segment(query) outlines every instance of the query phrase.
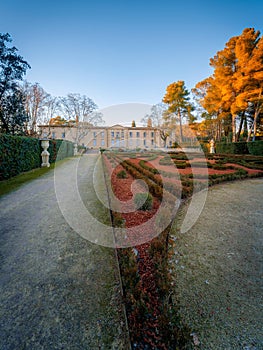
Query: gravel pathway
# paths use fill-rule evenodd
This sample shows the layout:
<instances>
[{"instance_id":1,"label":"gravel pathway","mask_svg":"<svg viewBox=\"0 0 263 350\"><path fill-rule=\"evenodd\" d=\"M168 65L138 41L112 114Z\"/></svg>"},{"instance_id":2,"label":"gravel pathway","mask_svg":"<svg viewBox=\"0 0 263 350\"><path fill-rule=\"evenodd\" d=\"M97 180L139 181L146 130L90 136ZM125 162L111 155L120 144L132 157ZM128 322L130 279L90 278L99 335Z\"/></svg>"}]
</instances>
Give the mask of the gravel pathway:
<instances>
[{"instance_id":1,"label":"gravel pathway","mask_svg":"<svg viewBox=\"0 0 263 350\"><path fill-rule=\"evenodd\" d=\"M179 308L180 313L184 322L193 329L197 346L196 349L209 350L258 350L263 349L263 282L263 214L263 179L253 179L218 185L209 189L206 203L203 211L195 225L186 233L180 232L180 226L188 205L182 209L181 217L173 229L175 240L175 249L171 266L174 270L174 289L175 301Z\"/></svg>"},{"instance_id":2,"label":"gravel pathway","mask_svg":"<svg viewBox=\"0 0 263 350\"><path fill-rule=\"evenodd\" d=\"M34 349L38 350L69 349L129 349L121 296L117 263L114 249L103 247L92 243L80 237L66 222L59 209L54 187L54 170L47 174L21 187L17 190L0 198L0 264L0 301L1 305L0 316L0 349L7 350ZM79 185L82 190L86 206L91 205L96 208L96 212L104 217L104 221L110 220L108 211L101 207L93 191L86 191L84 180ZM94 165L99 155L84 155L87 166L82 172L82 177L88 183L92 177ZM60 165L59 169L66 172L75 160L71 159ZM103 189L104 184L102 178L98 178L97 188Z\"/></svg>"}]
</instances>

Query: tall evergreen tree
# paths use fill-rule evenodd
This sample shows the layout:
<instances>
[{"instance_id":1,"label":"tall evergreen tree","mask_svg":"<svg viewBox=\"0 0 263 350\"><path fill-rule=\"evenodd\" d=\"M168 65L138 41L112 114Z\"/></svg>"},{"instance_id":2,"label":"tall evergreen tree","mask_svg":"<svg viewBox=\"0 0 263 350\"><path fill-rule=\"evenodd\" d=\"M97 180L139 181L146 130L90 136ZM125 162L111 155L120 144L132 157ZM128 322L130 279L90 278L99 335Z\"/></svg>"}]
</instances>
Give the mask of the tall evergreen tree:
<instances>
[{"instance_id":1,"label":"tall evergreen tree","mask_svg":"<svg viewBox=\"0 0 263 350\"><path fill-rule=\"evenodd\" d=\"M168 108L167 113L165 113L164 120L169 123L175 126L177 122L179 123L180 137L180 142L184 141L183 140L183 127L182 129L183 121L183 117L185 117L189 123L194 120L194 116L192 115L193 107L192 103L190 102L189 91L186 89L184 81L178 81L169 85L166 89L166 93L163 98L163 102L167 104Z\"/></svg>"},{"instance_id":2,"label":"tall evergreen tree","mask_svg":"<svg viewBox=\"0 0 263 350\"><path fill-rule=\"evenodd\" d=\"M11 133L22 132L25 122L27 118L26 113L23 107L24 97L18 84L18 82L22 79L28 68L30 68L29 64L17 53L17 49L14 47L9 47L8 44L12 41L9 33L3 34L0 33L0 131L6 133ZM15 122L17 126L14 125Z\"/></svg>"}]
</instances>

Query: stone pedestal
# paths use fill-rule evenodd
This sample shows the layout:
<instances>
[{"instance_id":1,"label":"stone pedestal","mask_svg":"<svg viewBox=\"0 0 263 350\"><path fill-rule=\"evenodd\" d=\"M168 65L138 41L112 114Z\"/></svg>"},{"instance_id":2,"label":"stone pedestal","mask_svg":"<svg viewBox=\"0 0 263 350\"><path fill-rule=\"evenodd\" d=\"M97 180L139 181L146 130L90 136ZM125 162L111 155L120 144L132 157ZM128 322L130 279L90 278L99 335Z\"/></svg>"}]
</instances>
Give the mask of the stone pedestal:
<instances>
[{"instance_id":1,"label":"stone pedestal","mask_svg":"<svg viewBox=\"0 0 263 350\"><path fill-rule=\"evenodd\" d=\"M78 147L77 143L74 143L74 156L77 156L78 154Z\"/></svg>"},{"instance_id":2,"label":"stone pedestal","mask_svg":"<svg viewBox=\"0 0 263 350\"><path fill-rule=\"evenodd\" d=\"M41 152L42 162L41 167L50 167L49 158L50 154L47 150L49 146L49 140L45 139L42 139L41 142L41 146L43 149L42 154Z\"/></svg>"},{"instance_id":3,"label":"stone pedestal","mask_svg":"<svg viewBox=\"0 0 263 350\"><path fill-rule=\"evenodd\" d=\"M213 138L210 142L210 153L215 153L215 149L214 145L215 145Z\"/></svg>"}]
</instances>

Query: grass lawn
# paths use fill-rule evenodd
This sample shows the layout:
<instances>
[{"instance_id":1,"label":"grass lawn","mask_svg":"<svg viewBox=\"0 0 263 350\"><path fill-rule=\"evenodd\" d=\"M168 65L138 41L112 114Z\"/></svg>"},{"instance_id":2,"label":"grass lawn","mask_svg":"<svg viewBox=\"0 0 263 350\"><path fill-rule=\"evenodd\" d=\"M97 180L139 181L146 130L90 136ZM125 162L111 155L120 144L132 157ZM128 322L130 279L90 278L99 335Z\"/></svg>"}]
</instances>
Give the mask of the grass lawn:
<instances>
[{"instance_id":1,"label":"grass lawn","mask_svg":"<svg viewBox=\"0 0 263 350\"><path fill-rule=\"evenodd\" d=\"M24 173L22 173L18 175L7 180L0 181L0 196L8 193L18 188L25 183L32 180L37 178L47 173L51 170L55 168L55 164L57 165L61 164L69 159L70 158L68 158L55 162L57 163L52 163L49 168L45 167L41 168L37 168Z\"/></svg>"}]
</instances>

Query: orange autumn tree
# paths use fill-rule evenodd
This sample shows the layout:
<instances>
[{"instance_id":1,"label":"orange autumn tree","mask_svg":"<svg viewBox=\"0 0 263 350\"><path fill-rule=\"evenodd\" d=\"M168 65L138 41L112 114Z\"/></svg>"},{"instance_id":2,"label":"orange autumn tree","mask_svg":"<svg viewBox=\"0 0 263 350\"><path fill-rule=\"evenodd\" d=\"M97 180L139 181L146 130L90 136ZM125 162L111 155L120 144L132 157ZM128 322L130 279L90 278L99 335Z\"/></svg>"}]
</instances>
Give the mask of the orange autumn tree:
<instances>
[{"instance_id":1,"label":"orange autumn tree","mask_svg":"<svg viewBox=\"0 0 263 350\"><path fill-rule=\"evenodd\" d=\"M225 133L231 121L232 141L236 141L240 138L241 131L245 132L247 121L249 125L248 141L253 132L255 136L260 119L260 115L263 111L263 40L260 36L260 32L256 31L252 28L246 28L240 36L232 37L226 44L224 49L220 51L210 60L210 64L214 69L214 73L208 78L198 83L193 91L200 104L208 113L213 115L218 124L218 133L217 138L220 139L223 129ZM237 131L237 120L239 123L239 127Z\"/></svg>"},{"instance_id":2,"label":"orange autumn tree","mask_svg":"<svg viewBox=\"0 0 263 350\"><path fill-rule=\"evenodd\" d=\"M260 127L260 116L263 112L263 36L260 37L260 32L250 28L244 30L242 36L239 37L236 44L237 70L233 84L233 85L237 92L237 95L233 109L247 112L250 120L250 126L248 134L248 140L249 142L252 132L254 139L257 131L257 127Z\"/></svg>"},{"instance_id":3,"label":"orange autumn tree","mask_svg":"<svg viewBox=\"0 0 263 350\"><path fill-rule=\"evenodd\" d=\"M68 123L66 119L65 119L60 116L58 116L51 118L49 121L49 125L61 125L61 126L66 124Z\"/></svg>"},{"instance_id":4,"label":"orange autumn tree","mask_svg":"<svg viewBox=\"0 0 263 350\"><path fill-rule=\"evenodd\" d=\"M222 97L222 93L220 89L217 85L216 79L212 76L198 83L192 91L196 99L203 108L201 115L201 117L204 121L203 126L207 126L207 135L209 138L213 138L220 141L221 135L227 136L231 130L231 116L229 110L229 105L224 101Z\"/></svg>"}]
</instances>

